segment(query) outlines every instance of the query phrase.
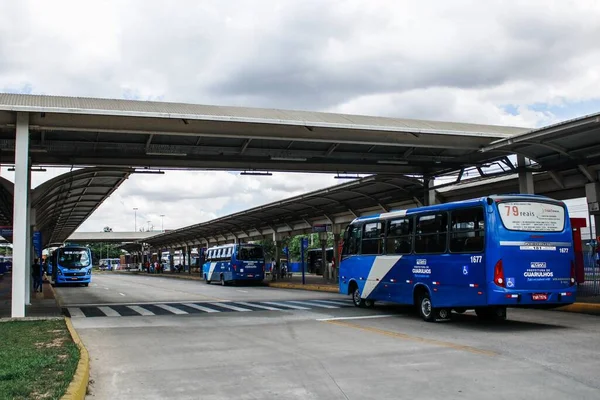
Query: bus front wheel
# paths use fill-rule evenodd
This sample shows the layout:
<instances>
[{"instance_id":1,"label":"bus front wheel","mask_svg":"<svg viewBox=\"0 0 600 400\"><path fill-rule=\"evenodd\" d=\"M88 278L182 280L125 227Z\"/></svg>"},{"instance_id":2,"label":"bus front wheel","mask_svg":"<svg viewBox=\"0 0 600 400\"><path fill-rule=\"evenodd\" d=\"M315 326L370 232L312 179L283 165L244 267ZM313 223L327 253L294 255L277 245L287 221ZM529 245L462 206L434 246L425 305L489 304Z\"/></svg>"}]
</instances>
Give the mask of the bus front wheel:
<instances>
[{"instance_id":1,"label":"bus front wheel","mask_svg":"<svg viewBox=\"0 0 600 400\"><path fill-rule=\"evenodd\" d=\"M211 282L208 278L207 280L207 275L204 275L204 279L206 284L210 284Z\"/></svg>"},{"instance_id":2,"label":"bus front wheel","mask_svg":"<svg viewBox=\"0 0 600 400\"><path fill-rule=\"evenodd\" d=\"M361 298L360 288L356 287L352 295L353 302L356 307L365 307L366 303L364 299Z\"/></svg>"}]
</instances>

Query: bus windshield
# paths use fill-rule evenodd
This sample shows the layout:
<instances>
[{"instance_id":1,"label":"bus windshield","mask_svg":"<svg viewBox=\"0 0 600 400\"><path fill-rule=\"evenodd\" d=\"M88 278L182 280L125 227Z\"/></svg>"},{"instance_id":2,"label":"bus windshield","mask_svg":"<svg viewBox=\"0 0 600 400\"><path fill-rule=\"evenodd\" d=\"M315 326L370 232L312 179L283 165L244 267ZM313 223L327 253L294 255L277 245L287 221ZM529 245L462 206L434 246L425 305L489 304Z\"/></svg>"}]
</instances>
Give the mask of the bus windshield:
<instances>
[{"instance_id":1,"label":"bus windshield","mask_svg":"<svg viewBox=\"0 0 600 400\"><path fill-rule=\"evenodd\" d=\"M264 259L264 256L262 247L254 246L243 246L239 248L237 259L241 261L256 261Z\"/></svg>"},{"instance_id":2,"label":"bus windshield","mask_svg":"<svg viewBox=\"0 0 600 400\"><path fill-rule=\"evenodd\" d=\"M503 223L506 229L514 231L541 232L563 232L565 223L565 210L563 206L551 203L531 201L509 201L498 203L499 212Z\"/></svg>"},{"instance_id":3,"label":"bus windshield","mask_svg":"<svg viewBox=\"0 0 600 400\"><path fill-rule=\"evenodd\" d=\"M59 249L59 253L58 257L60 266L67 268L79 268L88 267L90 264L90 260L88 250L82 249Z\"/></svg>"}]
</instances>

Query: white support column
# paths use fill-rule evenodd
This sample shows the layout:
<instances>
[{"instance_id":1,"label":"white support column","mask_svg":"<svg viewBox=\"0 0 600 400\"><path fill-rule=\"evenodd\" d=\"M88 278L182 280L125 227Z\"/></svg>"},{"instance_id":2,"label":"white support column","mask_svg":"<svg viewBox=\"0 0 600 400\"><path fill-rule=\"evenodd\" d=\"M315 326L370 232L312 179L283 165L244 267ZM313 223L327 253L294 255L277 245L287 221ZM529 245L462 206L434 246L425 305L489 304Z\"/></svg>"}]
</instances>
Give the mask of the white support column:
<instances>
[{"instance_id":1,"label":"white support column","mask_svg":"<svg viewBox=\"0 0 600 400\"><path fill-rule=\"evenodd\" d=\"M434 179L432 179L426 176L423 177L424 200L424 204L425 206L434 205L438 202L437 201L435 194L436 194L435 189L431 189L434 185L435 184Z\"/></svg>"},{"instance_id":2,"label":"white support column","mask_svg":"<svg viewBox=\"0 0 600 400\"><path fill-rule=\"evenodd\" d=\"M32 277L31 272L32 272L31 267L33 263L32 260L32 237L31 214L31 193L29 193L27 205L27 231L26 254L26 269L25 300L26 305L30 305L31 303ZM28 187L30 187L31 170L28 162Z\"/></svg>"},{"instance_id":3,"label":"white support column","mask_svg":"<svg viewBox=\"0 0 600 400\"><path fill-rule=\"evenodd\" d=\"M30 187L28 179L29 169L29 113L17 112L15 143L15 172L14 195L13 228L13 259L12 282L12 293L11 316L14 318L21 318L25 317L26 290L26 276L30 274L30 267L27 263L28 221L28 215Z\"/></svg>"},{"instance_id":4,"label":"white support column","mask_svg":"<svg viewBox=\"0 0 600 400\"><path fill-rule=\"evenodd\" d=\"M525 171L521 171L518 173L519 187L519 192L522 194L535 194L533 177L531 172ZM529 159L527 159L523 156L517 154L517 161L518 167L524 168L529 166L531 164Z\"/></svg>"}]
</instances>

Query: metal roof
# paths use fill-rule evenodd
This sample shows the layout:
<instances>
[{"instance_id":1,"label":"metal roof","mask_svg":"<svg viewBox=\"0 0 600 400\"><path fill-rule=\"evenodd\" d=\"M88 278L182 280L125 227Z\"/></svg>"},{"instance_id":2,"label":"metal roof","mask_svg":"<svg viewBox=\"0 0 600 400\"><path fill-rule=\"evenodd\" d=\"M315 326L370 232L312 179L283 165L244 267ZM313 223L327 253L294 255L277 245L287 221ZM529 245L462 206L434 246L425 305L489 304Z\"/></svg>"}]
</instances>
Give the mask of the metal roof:
<instances>
[{"instance_id":1,"label":"metal roof","mask_svg":"<svg viewBox=\"0 0 600 400\"><path fill-rule=\"evenodd\" d=\"M324 224L341 224L348 223L359 216L379 212L388 212L395 208L407 208L419 203L423 193L423 184L415 179L399 176L372 176L276 202L206 222L179 229L149 238L145 242L155 246L169 247L173 246L202 244L208 241L210 244L227 242L236 239L260 239L275 232L288 235L293 235L311 232L313 225Z\"/></svg>"},{"instance_id":2,"label":"metal roof","mask_svg":"<svg viewBox=\"0 0 600 400\"><path fill-rule=\"evenodd\" d=\"M42 232L42 240L44 245L51 243L63 243L103 202L107 198L126 180L133 170L121 168L85 168L57 176L35 188L32 194L32 206L36 211L36 229Z\"/></svg>"},{"instance_id":3,"label":"metal roof","mask_svg":"<svg viewBox=\"0 0 600 400\"><path fill-rule=\"evenodd\" d=\"M487 196L494 194L514 194L519 193L519 185L518 176L514 174L489 179L473 180L458 184L438 189L438 196L446 202L462 200L469 198L473 198ZM585 185L588 179L577 169L571 169L560 172L541 172L533 174L534 185L536 194L547 196L559 200L564 200L576 198L585 197Z\"/></svg>"},{"instance_id":4,"label":"metal roof","mask_svg":"<svg viewBox=\"0 0 600 400\"><path fill-rule=\"evenodd\" d=\"M291 171L399 174L432 174L484 163L497 156L504 156L503 151L483 155L478 150L496 140L527 132L524 128L445 122L299 111L123 100L8 94L0 94L0 149L6 151L2 162L11 162L14 145L14 128L16 112L30 112L32 163L44 165L146 166L164 168Z\"/></svg>"},{"instance_id":5,"label":"metal roof","mask_svg":"<svg viewBox=\"0 0 600 400\"><path fill-rule=\"evenodd\" d=\"M96 242L107 243L116 243L133 242L147 239L153 236L160 234L160 232L74 232L65 240L69 242L90 243Z\"/></svg>"},{"instance_id":6,"label":"metal roof","mask_svg":"<svg viewBox=\"0 0 600 400\"><path fill-rule=\"evenodd\" d=\"M589 182L598 181L597 169L600 169L600 112L527 132L508 138L500 139L482 148L482 153L502 151L508 154L513 153L522 155L535 161L542 170L560 172L564 172L574 169L578 170Z\"/></svg>"}]
</instances>

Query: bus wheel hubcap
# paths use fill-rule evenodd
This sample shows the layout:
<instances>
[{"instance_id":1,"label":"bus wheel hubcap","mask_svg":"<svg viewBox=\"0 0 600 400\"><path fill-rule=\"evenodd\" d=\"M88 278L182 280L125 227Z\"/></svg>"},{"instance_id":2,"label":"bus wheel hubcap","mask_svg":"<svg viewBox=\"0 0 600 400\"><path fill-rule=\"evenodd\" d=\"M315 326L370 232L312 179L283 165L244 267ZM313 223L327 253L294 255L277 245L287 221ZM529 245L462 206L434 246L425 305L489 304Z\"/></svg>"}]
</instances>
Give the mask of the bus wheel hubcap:
<instances>
[{"instance_id":1,"label":"bus wheel hubcap","mask_svg":"<svg viewBox=\"0 0 600 400\"><path fill-rule=\"evenodd\" d=\"M354 292L354 300L355 304L359 304L361 299L360 298L360 293L358 289L357 288Z\"/></svg>"},{"instance_id":2,"label":"bus wheel hubcap","mask_svg":"<svg viewBox=\"0 0 600 400\"><path fill-rule=\"evenodd\" d=\"M426 298L422 300L422 304L421 306L423 314L423 315L428 316L431 314L431 303L429 299L427 298Z\"/></svg>"}]
</instances>

